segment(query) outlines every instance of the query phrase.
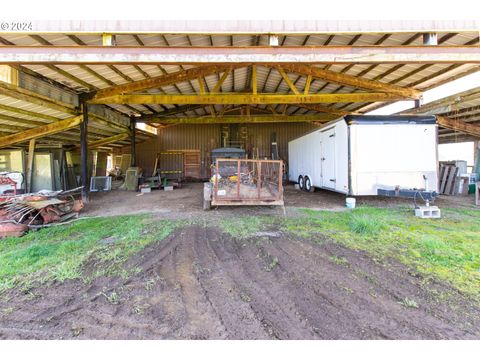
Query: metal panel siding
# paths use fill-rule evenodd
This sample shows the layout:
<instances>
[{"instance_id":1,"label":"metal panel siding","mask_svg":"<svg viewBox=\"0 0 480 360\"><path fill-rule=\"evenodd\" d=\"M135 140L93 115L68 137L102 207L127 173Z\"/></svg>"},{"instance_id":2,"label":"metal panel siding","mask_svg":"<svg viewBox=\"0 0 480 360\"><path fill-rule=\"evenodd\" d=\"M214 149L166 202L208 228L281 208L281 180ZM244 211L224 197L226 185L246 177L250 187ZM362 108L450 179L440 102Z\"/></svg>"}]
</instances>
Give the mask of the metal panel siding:
<instances>
[{"instance_id":1,"label":"metal panel siding","mask_svg":"<svg viewBox=\"0 0 480 360\"><path fill-rule=\"evenodd\" d=\"M156 154L161 151L170 150L195 149L200 149L201 153L201 176L205 178L209 176L210 156L211 149L221 147L221 124L213 124L211 125L178 125L159 130L157 137L137 145L137 164L144 169L145 174L150 175L153 170ZM293 139L302 135L310 131L317 126L307 123L279 124L245 124L247 131L247 151L249 151L254 147L258 147L260 157L271 157L270 151L270 141L272 132L276 133L279 155L281 159L288 160L288 142ZM130 148L125 146L122 153L130 153Z\"/></svg>"}]
</instances>

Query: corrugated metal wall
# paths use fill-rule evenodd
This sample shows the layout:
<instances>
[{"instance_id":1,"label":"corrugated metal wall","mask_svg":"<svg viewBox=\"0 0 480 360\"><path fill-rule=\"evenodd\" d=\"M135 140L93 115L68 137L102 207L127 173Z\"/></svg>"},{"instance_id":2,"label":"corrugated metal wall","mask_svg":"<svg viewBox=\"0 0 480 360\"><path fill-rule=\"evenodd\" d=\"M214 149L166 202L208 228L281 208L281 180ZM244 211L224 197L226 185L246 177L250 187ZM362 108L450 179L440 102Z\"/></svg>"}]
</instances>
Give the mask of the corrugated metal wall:
<instances>
[{"instance_id":1,"label":"corrugated metal wall","mask_svg":"<svg viewBox=\"0 0 480 360\"><path fill-rule=\"evenodd\" d=\"M153 169L157 153L166 150L200 149L201 155L201 171L202 177L209 177L210 155L210 151L215 148L222 147L221 140L221 133L222 125L218 124L206 125L177 125L163 129L159 129L157 137L137 145L137 165L143 168L146 174L150 175ZM263 124L246 124L247 134L246 149L249 153L252 149L257 146L260 158L266 157L270 158L272 133L275 133L278 145L280 159L288 160L288 142L293 139L302 135L310 131L317 126L309 123L292 123L288 124L284 123L265 123ZM123 153L129 153L131 148L125 147Z\"/></svg>"}]
</instances>

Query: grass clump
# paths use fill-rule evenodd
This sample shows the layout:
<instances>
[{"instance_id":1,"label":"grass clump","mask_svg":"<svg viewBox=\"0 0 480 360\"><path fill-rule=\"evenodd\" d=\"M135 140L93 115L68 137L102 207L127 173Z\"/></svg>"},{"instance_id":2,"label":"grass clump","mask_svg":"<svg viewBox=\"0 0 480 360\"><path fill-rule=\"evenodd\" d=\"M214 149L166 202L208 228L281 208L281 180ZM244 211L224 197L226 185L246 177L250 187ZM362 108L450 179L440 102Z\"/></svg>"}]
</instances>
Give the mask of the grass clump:
<instances>
[{"instance_id":1,"label":"grass clump","mask_svg":"<svg viewBox=\"0 0 480 360\"><path fill-rule=\"evenodd\" d=\"M268 223L268 219L264 217L246 216L245 217L231 218L226 218L222 219L219 223L222 230L230 235L235 238L239 239L243 239L254 236L258 232L264 230Z\"/></svg>"},{"instance_id":2,"label":"grass clump","mask_svg":"<svg viewBox=\"0 0 480 360\"><path fill-rule=\"evenodd\" d=\"M384 224L379 220L365 214L355 214L355 213L351 215L349 225L350 229L357 234L365 236L370 235L376 235L384 228Z\"/></svg>"}]
</instances>

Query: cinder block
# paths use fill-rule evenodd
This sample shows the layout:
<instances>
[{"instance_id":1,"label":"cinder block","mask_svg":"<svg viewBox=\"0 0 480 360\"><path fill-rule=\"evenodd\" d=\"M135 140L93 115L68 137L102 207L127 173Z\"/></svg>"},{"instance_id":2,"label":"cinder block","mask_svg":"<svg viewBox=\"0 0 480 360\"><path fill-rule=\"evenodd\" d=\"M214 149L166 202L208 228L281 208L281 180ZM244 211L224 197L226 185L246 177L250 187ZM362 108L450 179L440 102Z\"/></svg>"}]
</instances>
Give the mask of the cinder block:
<instances>
[{"instance_id":1,"label":"cinder block","mask_svg":"<svg viewBox=\"0 0 480 360\"><path fill-rule=\"evenodd\" d=\"M416 217L425 218L439 218L441 217L441 213L440 209L436 206L420 206L419 208L415 209L415 215Z\"/></svg>"}]
</instances>

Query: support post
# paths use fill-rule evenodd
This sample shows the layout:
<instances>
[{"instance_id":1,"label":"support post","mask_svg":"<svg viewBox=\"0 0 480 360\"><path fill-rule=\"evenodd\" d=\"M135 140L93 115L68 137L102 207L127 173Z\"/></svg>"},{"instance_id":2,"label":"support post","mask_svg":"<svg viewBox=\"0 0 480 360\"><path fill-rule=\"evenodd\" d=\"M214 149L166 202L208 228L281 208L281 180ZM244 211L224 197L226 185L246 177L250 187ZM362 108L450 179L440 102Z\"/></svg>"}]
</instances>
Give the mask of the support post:
<instances>
[{"instance_id":1,"label":"support post","mask_svg":"<svg viewBox=\"0 0 480 360\"><path fill-rule=\"evenodd\" d=\"M27 172L26 181L26 190L25 188L26 193L30 193L32 188L32 182L33 162L34 158L35 146L36 141L35 138L29 141L28 156L26 174Z\"/></svg>"},{"instance_id":2,"label":"support post","mask_svg":"<svg viewBox=\"0 0 480 360\"><path fill-rule=\"evenodd\" d=\"M131 148L131 165L132 167L136 166L136 119L132 117L130 120L130 124L131 130L130 128L131 134L130 132Z\"/></svg>"},{"instance_id":3,"label":"support post","mask_svg":"<svg viewBox=\"0 0 480 360\"><path fill-rule=\"evenodd\" d=\"M83 118L80 124L80 170L81 168L82 201L86 203L89 201L88 166L88 145L87 141L88 129L88 107L85 101L83 101L82 104Z\"/></svg>"}]
</instances>

